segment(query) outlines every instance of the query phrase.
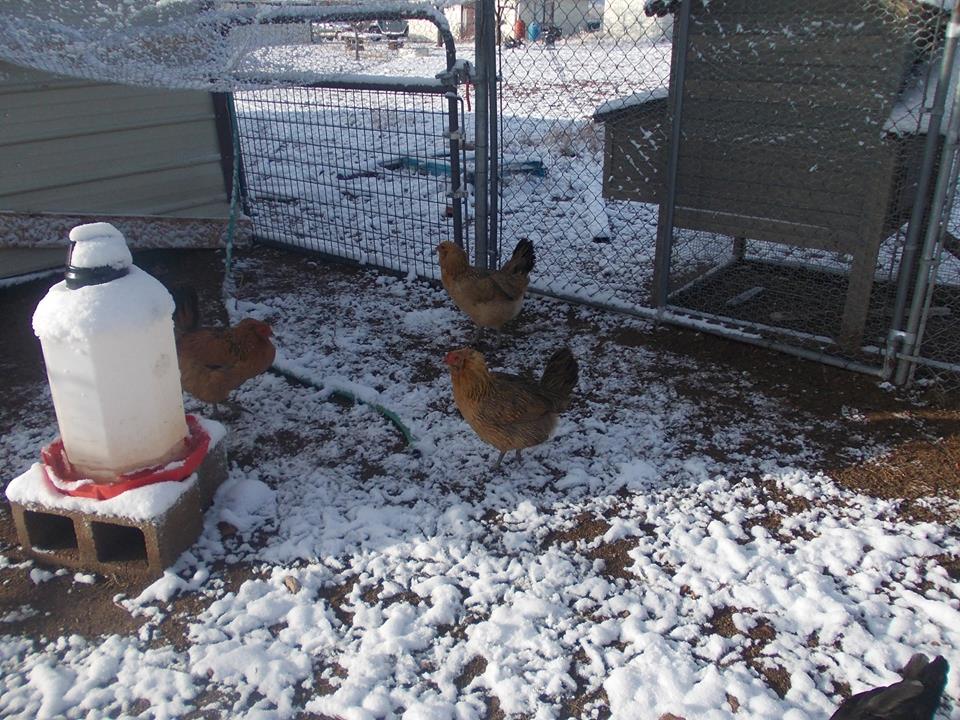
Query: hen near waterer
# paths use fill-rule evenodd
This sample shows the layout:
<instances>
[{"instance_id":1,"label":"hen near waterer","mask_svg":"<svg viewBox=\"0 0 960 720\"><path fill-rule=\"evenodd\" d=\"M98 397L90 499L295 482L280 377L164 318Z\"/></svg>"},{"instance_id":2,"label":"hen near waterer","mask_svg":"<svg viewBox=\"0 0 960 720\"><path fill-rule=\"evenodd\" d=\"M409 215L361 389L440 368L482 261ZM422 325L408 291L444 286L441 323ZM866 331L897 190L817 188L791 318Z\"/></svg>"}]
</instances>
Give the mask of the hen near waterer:
<instances>
[{"instance_id":1,"label":"hen near waterer","mask_svg":"<svg viewBox=\"0 0 960 720\"><path fill-rule=\"evenodd\" d=\"M7 491L20 541L27 553L43 561L115 575L155 577L195 540L202 528L203 513L226 474L225 429L218 423L184 413L172 319L173 299L161 283L135 265L123 235L108 222L76 226L71 232L66 278L52 287L38 305L32 323L41 344L60 436L40 451L41 460L7 486Z\"/></svg>"}]
</instances>

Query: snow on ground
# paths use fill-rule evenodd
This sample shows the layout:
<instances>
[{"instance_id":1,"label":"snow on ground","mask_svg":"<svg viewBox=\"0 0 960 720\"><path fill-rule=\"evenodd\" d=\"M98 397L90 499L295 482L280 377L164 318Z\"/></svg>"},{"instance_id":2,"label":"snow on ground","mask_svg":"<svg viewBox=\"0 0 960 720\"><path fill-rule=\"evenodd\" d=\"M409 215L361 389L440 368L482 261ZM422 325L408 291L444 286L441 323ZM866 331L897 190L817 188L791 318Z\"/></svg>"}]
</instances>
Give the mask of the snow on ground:
<instances>
[{"instance_id":1,"label":"snow on ground","mask_svg":"<svg viewBox=\"0 0 960 720\"><path fill-rule=\"evenodd\" d=\"M233 311L272 322L283 362L328 388L349 383L358 393L395 411L416 436L415 448L406 447L394 427L367 405L342 406L322 392L268 374L242 387L235 397L248 411L230 423L230 469L198 542L165 576L137 597L118 596L115 601L146 621L137 635L98 638L68 636L39 641L0 635L0 715L7 717L176 717L291 718L301 711L345 718L486 718L500 710L509 718L613 717L656 720L666 712L692 720L827 718L846 684L854 692L896 679L895 672L916 651L943 655L960 668L960 587L941 566L942 556L958 552L955 528L898 518L895 503L847 492L825 476L813 430L831 432L832 421L813 418L757 390L749 376L667 351L655 353L628 338L655 332L650 325L557 301L531 298L516 329L488 344L493 367L538 372L552 349L567 343L581 361L581 383L554 440L491 474L495 451L479 442L456 412L441 357L470 331L441 291L420 281L321 270L316 262L269 262L258 256L238 260L240 298ZM49 409L0 441L5 467L25 466L55 429ZM182 635L167 636L164 621L192 596ZM870 451L850 436L851 461ZM958 697L960 672L952 672L947 692ZM222 568L234 568L240 580L226 583ZM36 405L48 403L44 387L36 387Z\"/></svg>"},{"instance_id":2,"label":"snow on ground","mask_svg":"<svg viewBox=\"0 0 960 720\"><path fill-rule=\"evenodd\" d=\"M398 157L416 158L422 165L447 157L447 105L443 99L378 92L363 94L327 89L285 89L239 93L237 103L249 191L258 232L273 239L428 277L434 276L433 248L453 235L452 220L446 217L448 179L441 175L422 176L409 167L394 169L384 166ZM538 287L602 301L637 304L636 290L651 282L657 208L639 203L604 202L601 197L603 129L590 119L599 104L626 93L663 87L669 75L669 42L598 40L589 35L547 49L538 43L502 53L502 146L505 162L540 160L547 169L544 177L506 171L502 203L502 256L509 256L517 237L530 237L543 253ZM443 49L414 44L386 54L381 43L372 45L358 62L339 44L324 43L308 47L272 47L255 57L266 68L354 72L383 76L431 78L445 67ZM473 62L473 45L459 44L456 57ZM470 139L475 117L468 106L461 123ZM472 153L466 153L467 168L472 168ZM307 126L312 140L303 143Z\"/></svg>"}]
</instances>

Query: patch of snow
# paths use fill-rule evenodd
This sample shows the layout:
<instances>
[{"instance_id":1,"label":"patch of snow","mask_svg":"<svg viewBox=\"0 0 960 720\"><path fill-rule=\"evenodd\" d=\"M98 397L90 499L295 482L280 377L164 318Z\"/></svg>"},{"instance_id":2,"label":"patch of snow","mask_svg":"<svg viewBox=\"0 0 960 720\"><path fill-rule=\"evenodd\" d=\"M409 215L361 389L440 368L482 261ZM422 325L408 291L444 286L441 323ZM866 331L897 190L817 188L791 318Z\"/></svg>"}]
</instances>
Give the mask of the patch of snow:
<instances>
[{"instance_id":1,"label":"patch of snow","mask_svg":"<svg viewBox=\"0 0 960 720\"><path fill-rule=\"evenodd\" d=\"M598 106L594 112L594 117L599 119L614 112L639 107L651 101L667 98L669 93L669 87L657 87L652 89L646 90L626 96L607 101Z\"/></svg>"},{"instance_id":2,"label":"patch of snow","mask_svg":"<svg viewBox=\"0 0 960 720\"><path fill-rule=\"evenodd\" d=\"M34 568L30 570L29 576L32 582L36 585L38 585L53 579L56 575L52 572L38 568Z\"/></svg>"},{"instance_id":3,"label":"patch of snow","mask_svg":"<svg viewBox=\"0 0 960 720\"><path fill-rule=\"evenodd\" d=\"M104 222L98 222L76 226L69 232L69 240L74 244L70 258L70 263L73 267L84 268L110 267L116 269L129 268L132 264L132 256L123 235L111 224Z\"/></svg>"}]
</instances>

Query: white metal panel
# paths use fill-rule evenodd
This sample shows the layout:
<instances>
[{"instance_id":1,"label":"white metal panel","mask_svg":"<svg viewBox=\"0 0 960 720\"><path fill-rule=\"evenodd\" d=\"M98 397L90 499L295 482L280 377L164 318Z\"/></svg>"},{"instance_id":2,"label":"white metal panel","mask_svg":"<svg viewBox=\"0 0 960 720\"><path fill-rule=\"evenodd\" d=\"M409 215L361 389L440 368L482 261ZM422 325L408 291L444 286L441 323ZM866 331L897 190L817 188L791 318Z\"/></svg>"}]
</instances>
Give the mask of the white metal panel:
<instances>
[{"instance_id":1,"label":"white metal panel","mask_svg":"<svg viewBox=\"0 0 960 720\"><path fill-rule=\"evenodd\" d=\"M219 214L206 216L224 218L228 216L229 206L222 188L222 177L219 165L208 164L193 167L158 170L116 178L79 183L0 198L4 206L0 209L21 212L40 212L143 215L168 215L176 217L197 217L186 212L210 204L217 205Z\"/></svg>"},{"instance_id":2,"label":"white metal panel","mask_svg":"<svg viewBox=\"0 0 960 720\"><path fill-rule=\"evenodd\" d=\"M227 218L230 208L221 169L218 139L211 94L199 91L178 91L96 83L65 78L0 63L0 117L4 118L0 142L0 210L23 212L70 212L100 214L112 213L196 217Z\"/></svg>"}]
</instances>

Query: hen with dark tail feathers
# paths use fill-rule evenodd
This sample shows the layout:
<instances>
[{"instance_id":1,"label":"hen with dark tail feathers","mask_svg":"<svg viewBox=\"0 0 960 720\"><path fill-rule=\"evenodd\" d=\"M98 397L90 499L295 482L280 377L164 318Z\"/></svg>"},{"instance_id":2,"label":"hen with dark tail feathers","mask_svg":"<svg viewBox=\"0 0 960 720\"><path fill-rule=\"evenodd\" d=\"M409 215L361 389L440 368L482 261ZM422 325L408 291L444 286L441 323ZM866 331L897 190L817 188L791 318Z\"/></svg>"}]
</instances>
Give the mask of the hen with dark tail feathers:
<instances>
[{"instance_id":1,"label":"hen with dark tail feathers","mask_svg":"<svg viewBox=\"0 0 960 720\"><path fill-rule=\"evenodd\" d=\"M445 359L450 371L454 398L460 412L480 438L501 451L493 469L499 468L505 453L514 449L519 463L521 450L543 443L551 437L559 419L559 413L567 408L572 391L578 381L578 365L569 348L558 349L549 359L539 382L511 374L490 372L481 354L467 347L448 353Z\"/></svg>"},{"instance_id":2,"label":"hen with dark tail feathers","mask_svg":"<svg viewBox=\"0 0 960 720\"><path fill-rule=\"evenodd\" d=\"M486 327L499 329L519 314L529 282L529 274L533 269L535 261L534 249L531 241L522 238L517 244L509 261L498 270L483 270L472 267L463 249L451 242L442 242L437 248L443 286L459 309L466 313L477 326L471 343L479 341L481 329Z\"/></svg>"},{"instance_id":3,"label":"hen with dark tail feathers","mask_svg":"<svg viewBox=\"0 0 960 720\"><path fill-rule=\"evenodd\" d=\"M844 701L829 720L933 720L946 684L949 667L946 659L939 655L932 661L922 654L915 654L901 673L903 680L888 686L877 688L857 694Z\"/></svg>"}]
</instances>

